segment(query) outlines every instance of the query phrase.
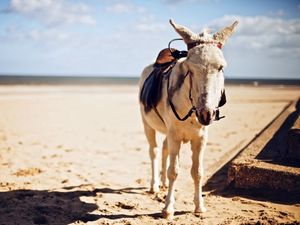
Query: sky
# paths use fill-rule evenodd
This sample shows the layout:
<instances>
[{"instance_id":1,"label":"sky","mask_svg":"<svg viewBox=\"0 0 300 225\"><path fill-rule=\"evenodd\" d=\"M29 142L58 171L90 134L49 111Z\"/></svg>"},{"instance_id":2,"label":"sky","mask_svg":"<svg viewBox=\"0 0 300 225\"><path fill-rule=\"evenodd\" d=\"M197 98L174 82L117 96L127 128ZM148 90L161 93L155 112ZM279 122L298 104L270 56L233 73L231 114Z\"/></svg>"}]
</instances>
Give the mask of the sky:
<instances>
[{"instance_id":1,"label":"sky","mask_svg":"<svg viewBox=\"0 0 300 225\"><path fill-rule=\"evenodd\" d=\"M4 0L0 0L0 75L59 75L82 76L139 76L144 67L154 61L159 51L167 46L170 40L179 37L168 22L171 17L179 24L186 26L196 33L200 33L205 28L209 28L213 34L224 26L232 24L236 20L240 21L236 32L230 39L223 49L228 65L225 69L225 76L233 78L300 78L300 0L172 0L155 0L151 1L131 0ZM177 47L183 50L185 46L177 43Z\"/></svg>"}]
</instances>

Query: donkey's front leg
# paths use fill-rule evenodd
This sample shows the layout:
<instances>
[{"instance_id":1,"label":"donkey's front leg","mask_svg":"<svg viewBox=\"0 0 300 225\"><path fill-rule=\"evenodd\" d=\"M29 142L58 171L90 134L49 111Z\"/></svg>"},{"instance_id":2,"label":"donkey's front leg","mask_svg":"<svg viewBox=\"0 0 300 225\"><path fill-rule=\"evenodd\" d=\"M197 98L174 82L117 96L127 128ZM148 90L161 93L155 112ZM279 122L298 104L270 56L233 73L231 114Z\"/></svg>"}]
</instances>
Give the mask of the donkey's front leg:
<instances>
[{"instance_id":1,"label":"donkey's front leg","mask_svg":"<svg viewBox=\"0 0 300 225\"><path fill-rule=\"evenodd\" d=\"M201 133L200 137L195 137L195 138L191 140L192 157L192 161L191 174L194 181L195 195L194 193L195 212L196 214L205 212L207 211L204 205L204 200L202 196L202 182L204 173L202 172L204 171L203 166L203 159L204 151L206 146L207 138L207 129L203 127L203 133Z\"/></svg>"},{"instance_id":2,"label":"donkey's front leg","mask_svg":"<svg viewBox=\"0 0 300 225\"><path fill-rule=\"evenodd\" d=\"M179 164L178 159L181 142L182 141L176 140L171 136L173 135L169 135L168 138L168 148L170 152L170 164L168 170L168 174L169 186L168 193L166 199L165 207L162 212L163 217L168 219L172 219L174 214L174 205L175 201L174 194L174 184L176 179L178 175Z\"/></svg>"}]
</instances>

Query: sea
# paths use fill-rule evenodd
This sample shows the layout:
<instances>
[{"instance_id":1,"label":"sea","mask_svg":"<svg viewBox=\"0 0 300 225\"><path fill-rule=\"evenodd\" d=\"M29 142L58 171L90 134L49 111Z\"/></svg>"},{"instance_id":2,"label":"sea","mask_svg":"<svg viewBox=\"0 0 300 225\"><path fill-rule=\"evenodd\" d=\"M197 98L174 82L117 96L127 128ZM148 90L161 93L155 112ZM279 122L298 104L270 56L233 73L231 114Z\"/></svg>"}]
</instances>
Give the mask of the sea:
<instances>
[{"instance_id":1,"label":"sea","mask_svg":"<svg viewBox=\"0 0 300 225\"><path fill-rule=\"evenodd\" d=\"M41 76L33 75L35 76L27 75L0 75L0 85L117 85L138 85L139 77L123 77L111 76L45 76L39 75ZM273 79L251 78L225 78L225 84L239 85L252 85L256 86L261 85L283 85L300 86L300 79Z\"/></svg>"}]
</instances>

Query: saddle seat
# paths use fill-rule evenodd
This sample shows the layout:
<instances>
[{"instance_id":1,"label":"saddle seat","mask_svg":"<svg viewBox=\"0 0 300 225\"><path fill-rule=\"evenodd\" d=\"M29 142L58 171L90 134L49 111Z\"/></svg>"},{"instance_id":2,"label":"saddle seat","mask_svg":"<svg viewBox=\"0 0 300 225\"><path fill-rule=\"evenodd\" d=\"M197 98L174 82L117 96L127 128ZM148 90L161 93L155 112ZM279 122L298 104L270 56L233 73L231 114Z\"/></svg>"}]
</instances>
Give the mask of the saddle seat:
<instances>
[{"instance_id":1,"label":"saddle seat","mask_svg":"<svg viewBox=\"0 0 300 225\"><path fill-rule=\"evenodd\" d=\"M170 51L171 50L172 52L177 50L173 48L170 49L166 48L162 50L161 50L158 55L155 62L155 65L163 65L167 63L170 63L176 60L177 59L173 57Z\"/></svg>"}]
</instances>

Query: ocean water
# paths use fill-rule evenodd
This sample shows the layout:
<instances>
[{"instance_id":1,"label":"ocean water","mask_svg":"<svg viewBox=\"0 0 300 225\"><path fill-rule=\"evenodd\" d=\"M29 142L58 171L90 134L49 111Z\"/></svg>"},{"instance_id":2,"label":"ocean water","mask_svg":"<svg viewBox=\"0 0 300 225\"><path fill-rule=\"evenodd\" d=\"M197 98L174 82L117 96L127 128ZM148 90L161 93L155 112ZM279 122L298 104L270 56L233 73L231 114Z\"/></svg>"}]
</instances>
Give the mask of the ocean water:
<instances>
[{"instance_id":1,"label":"ocean water","mask_svg":"<svg viewBox=\"0 0 300 225\"><path fill-rule=\"evenodd\" d=\"M22 75L18 76L14 75L0 75L0 85L113 85L117 84L122 85L138 85L139 77L107 77L101 76L103 77L79 76L26 76ZM239 84L256 85L254 86L261 85L293 85L300 86L300 79L272 79L250 78L245 79L241 78L226 78L225 81L226 84Z\"/></svg>"},{"instance_id":2,"label":"ocean water","mask_svg":"<svg viewBox=\"0 0 300 225\"><path fill-rule=\"evenodd\" d=\"M0 85L107 85L111 84L111 85L115 84L136 85L138 84L139 78L137 77L102 77L80 76L26 76L22 75L18 76L12 75L0 75Z\"/></svg>"}]
</instances>

